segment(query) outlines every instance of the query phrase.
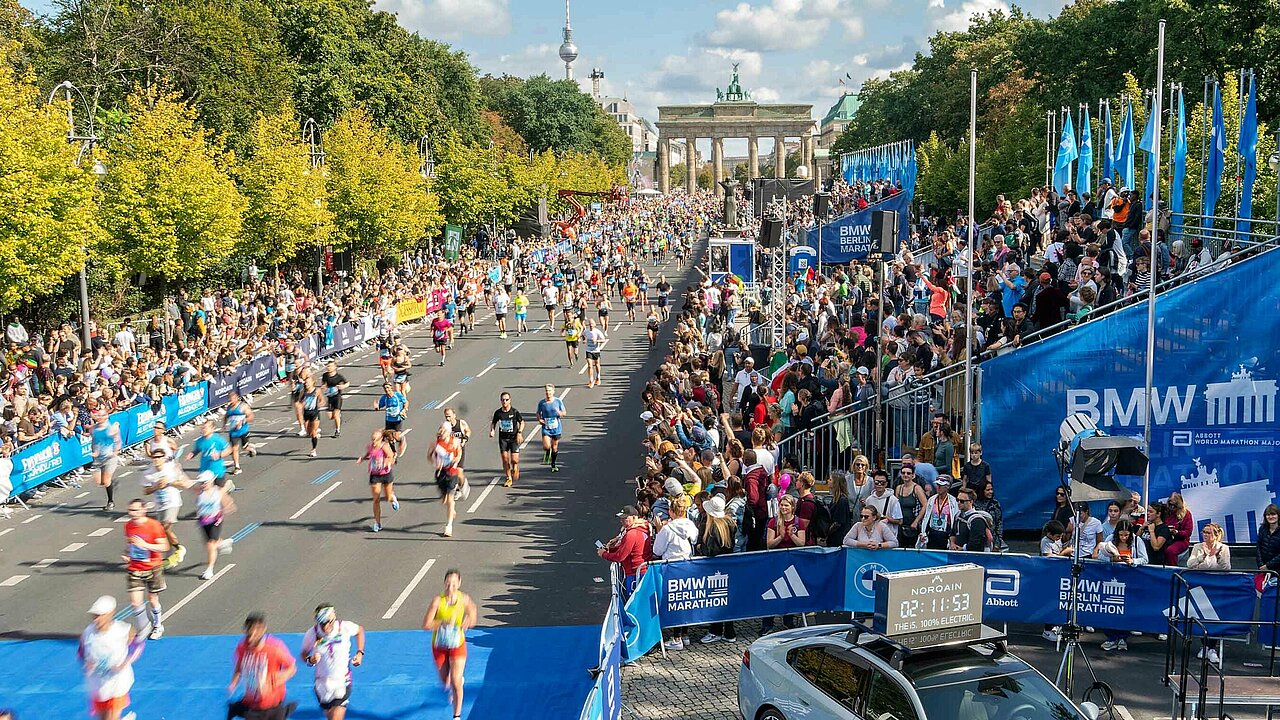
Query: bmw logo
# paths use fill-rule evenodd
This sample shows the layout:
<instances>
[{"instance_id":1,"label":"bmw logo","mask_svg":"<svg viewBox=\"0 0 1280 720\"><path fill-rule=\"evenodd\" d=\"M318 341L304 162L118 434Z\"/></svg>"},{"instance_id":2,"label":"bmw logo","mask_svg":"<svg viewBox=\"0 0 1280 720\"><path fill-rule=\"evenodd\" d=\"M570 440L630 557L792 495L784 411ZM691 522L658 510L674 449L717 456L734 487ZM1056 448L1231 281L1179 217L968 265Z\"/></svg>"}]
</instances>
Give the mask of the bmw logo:
<instances>
[{"instance_id":1,"label":"bmw logo","mask_svg":"<svg viewBox=\"0 0 1280 720\"><path fill-rule=\"evenodd\" d=\"M877 562L868 562L860 566L855 572L855 586L858 592L865 597L870 598L874 598L874 586L875 576L880 573L888 573L889 571L887 567Z\"/></svg>"}]
</instances>

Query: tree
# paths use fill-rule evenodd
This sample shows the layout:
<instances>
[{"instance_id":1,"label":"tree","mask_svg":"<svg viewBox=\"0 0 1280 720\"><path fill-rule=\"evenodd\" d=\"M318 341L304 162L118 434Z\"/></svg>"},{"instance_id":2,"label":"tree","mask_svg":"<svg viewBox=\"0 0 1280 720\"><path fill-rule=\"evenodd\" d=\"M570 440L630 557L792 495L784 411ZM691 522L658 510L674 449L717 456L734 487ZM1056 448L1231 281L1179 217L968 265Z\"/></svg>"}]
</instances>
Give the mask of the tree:
<instances>
[{"instance_id":1,"label":"tree","mask_svg":"<svg viewBox=\"0 0 1280 720\"><path fill-rule=\"evenodd\" d=\"M41 93L31 82L31 77L16 77L12 68L13 57L21 50L13 43L1 43L0 48L0 311L7 311L55 289L84 265L87 248L94 246L100 232L95 220L94 175L74 165L79 146L66 142L66 109L60 101L51 106L42 105Z\"/></svg>"},{"instance_id":2,"label":"tree","mask_svg":"<svg viewBox=\"0 0 1280 720\"><path fill-rule=\"evenodd\" d=\"M198 277L230 258L240 236L245 202L227 172L234 158L208 139L206 131L198 125L195 110L174 92L137 91L127 98L128 130L110 138L106 161L110 172L102 179L102 223L110 236L105 246L125 270L174 280Z\"/></svg>"},{"instance_id":3,"label":"tree","mask_svg":"<svg viewBox=\"0 0 1280 720\"><path fill-rule=\"evenodd\" d=\"M515 160L496 147L465 144L454 134L438 145L436 173L432 186L439 195L442 212L449 222L474 227L494 222L501 224L512 222L528 202L530 185L554 182L554 166L547 167L544 172L528 175L523 183L513 183L512 179L516 176L509 164ZM544 152L543 159L549 158L554 162L554 156ZM554 197L555 185L549 185L550 195Z\"/></svg>"},{"instance_id":4,"label":"tree","mask_svg":"<svg viewBox=\"0 0 1280 720\"><path fill-rule=\"evenodd\" d=\"M320 169L310 167L309 147L300 140L298 118L288 106L272 116L260 116L252 128L249 156L240 162L236 173L247 204L240 240L241 255L258 259L265 265L281 263L322 245L333 230L333 217L326 204L326 180Z\"/></svg>"},{"instance_id":5,"label":"tree","mask_svg":"<svg viewBox=\"0 0 1280 720\"><path fill-rule=\"evenodd\" d=\"M670 166L669 170L670 174L670 189L682 188L686 187L688 168L687 164L683 162Z\"/></svg>"},{"instance_id":6,"label":"tree","mask_svg":"<svg viewBox=\"0 0 1280 720\"><path fill-rule=\"evenodd\" d=\"M344 113L324 137L329 205L337 231L334 244L338 250L349 250L361 258L374 258L398 254L438 231L443 224L437 198L429 193L426 181L419 173L419 161L413 152L388 136L387 131L376 127L369 113L359 107Z\"/></svg>"},{"instance_id":7,"label":"tree","mask_svg":"<svg viewBox=\"0 0 1280 720\"><path fill-rule=\"evenodd\" d=\"M572 80L552 80L544 74L530 78L518 84L507 78L486 80L484 85L486 95L505 122L518 132L536 153L550 149L558 153L573 151L598 153L611 165L625 165L631 158L631 141L618 125L600 108L592 97L582 92Z\"/></svg>"}]
</instances>

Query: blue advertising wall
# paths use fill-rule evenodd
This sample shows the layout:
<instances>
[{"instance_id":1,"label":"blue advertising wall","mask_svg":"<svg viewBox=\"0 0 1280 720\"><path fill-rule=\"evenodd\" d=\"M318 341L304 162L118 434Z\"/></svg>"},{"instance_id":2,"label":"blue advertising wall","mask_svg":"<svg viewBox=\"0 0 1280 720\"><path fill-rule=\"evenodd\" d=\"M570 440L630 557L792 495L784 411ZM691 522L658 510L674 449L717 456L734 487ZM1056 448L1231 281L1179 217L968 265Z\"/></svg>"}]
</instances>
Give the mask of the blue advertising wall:
<instances>
[{"instance_id":1,"label":"blue advertising wall","mask_svg":"<svg viewBox=\"0 0 1280 720\"><path fill-rule=\"evenodd\" d=\"M1225 527L1228 542L1253 543L1263 508L1277 497L1280 442L1277 389L1280 369L1280 294L1275 289L1280 253L1274 250L1170 291L1157 299L1150 496L1157 500L1181 491L1199 529L1212 519ZM1071 413L1085 412L1108 434L1141 437L1143 431L1147 310L1145 302L983 363L981 390L982 441L1008 529L1039 529L1050 517L1058 472L1051 450L1058 444L1058 425ZM1120 477L1132 489L1141 490L1142 477Z\"/></svg>"},{"instance_id":2,"label":"blue advertising wall","mask_svg":"<svg viewBox=\"0 0 1280 720\"><path fill-rule=\"evenodd\" d=\"M838 264L867 258L872 249L871 228L872 212L878 210L895 211L899 212L898 227L898 241L899 245L908 239L910 223L908 213L910 199L906 193L899 193L895 196L860 211L848 214L822 226L821 231L823 264ZM814 248L818 247L819 227L807 230L805 244Z\"/></svg>"}]
</instances>

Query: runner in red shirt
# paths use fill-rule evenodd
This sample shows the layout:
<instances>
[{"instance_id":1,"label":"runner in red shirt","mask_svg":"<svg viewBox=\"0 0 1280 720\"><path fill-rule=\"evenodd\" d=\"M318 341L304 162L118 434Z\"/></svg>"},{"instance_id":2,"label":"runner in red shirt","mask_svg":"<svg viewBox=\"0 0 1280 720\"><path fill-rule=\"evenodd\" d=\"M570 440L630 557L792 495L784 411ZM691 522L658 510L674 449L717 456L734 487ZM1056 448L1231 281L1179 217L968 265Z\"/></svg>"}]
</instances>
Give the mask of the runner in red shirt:
<instances>
[{"instance_id":1,"label":"runner in red shirt","mask_svg":"<svg viewBox=\"0 0 1280 720\"><path fill-rule=\"evenodd\" d=\"M162 611L159 595L166 587L163 571L163 559L170 546L165 529L160 522L147 516L144 502L140 499L130 500L128 508L129 519L123 529L126 540L125 553L121 558L127 562L128 592L139 634L150 631L149 638L158 639L163 636ZM144 591L149 602L144 611Z\"/></svg>"},{"instance_id":2,"label":"runner in red shirt","mask_svg":"<svg viewBox=\"0 0 1280 720\"><path fill-rule=\"evenodd\" d=\"M266 720L284 720L296 709L297 703L285 703L286 683L296 672L296 664L290 652L282 641L267 634L265 616L256 612L245 619L245 638L237 646L235 652L235 668L228 693L233 693L240 681L244 680L245 690L242 698L229 704L227 719L242 717Z\"/></svg>"}]
</instances>

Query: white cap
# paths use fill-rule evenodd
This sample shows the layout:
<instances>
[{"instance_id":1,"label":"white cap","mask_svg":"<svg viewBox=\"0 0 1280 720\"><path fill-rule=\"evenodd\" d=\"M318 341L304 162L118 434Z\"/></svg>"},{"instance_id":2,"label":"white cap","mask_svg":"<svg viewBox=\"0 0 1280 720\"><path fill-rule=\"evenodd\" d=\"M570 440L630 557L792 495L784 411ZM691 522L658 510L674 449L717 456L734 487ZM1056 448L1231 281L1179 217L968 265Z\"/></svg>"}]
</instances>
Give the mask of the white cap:
<instances>
[{"instance_id":1,"label":"white cap","mask_svg":"<svg viewBox=\"0 0 1280 720\"><path fill-rule=\"evenodd\" d=\"M96 599L89 609L87 613L97 616L105 615L114 613L117 607L117 602L113 596L108 595L103 595Z\"/></svg>"},{"instance_id":2,"label":"white cap","mask_svg":"<svg viewBox=\"0 0 1280 720\"><path fill-rule=\"evenodd\" d=\"M647 423L653 421L655 417L651 411L646 410L640 414L640 418L642 421Z\"/></svg>"},{"instance_id":3,"label":"white cap","mask_svg":"<svg viewBox=\"0 0 1280 720\"><path fill-rule=\"evenodd\" d=\"M216 479L215 475L210 471L205 470L198 475L196 480L198 484L202 485L207 483L214 482Z\"/></svg>"}]
</instances>

